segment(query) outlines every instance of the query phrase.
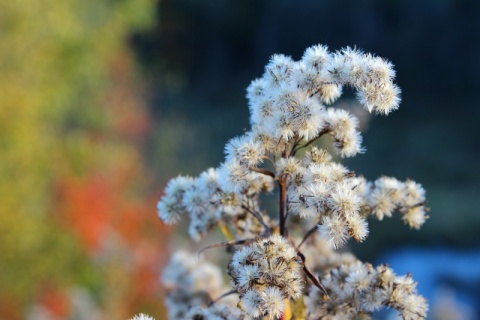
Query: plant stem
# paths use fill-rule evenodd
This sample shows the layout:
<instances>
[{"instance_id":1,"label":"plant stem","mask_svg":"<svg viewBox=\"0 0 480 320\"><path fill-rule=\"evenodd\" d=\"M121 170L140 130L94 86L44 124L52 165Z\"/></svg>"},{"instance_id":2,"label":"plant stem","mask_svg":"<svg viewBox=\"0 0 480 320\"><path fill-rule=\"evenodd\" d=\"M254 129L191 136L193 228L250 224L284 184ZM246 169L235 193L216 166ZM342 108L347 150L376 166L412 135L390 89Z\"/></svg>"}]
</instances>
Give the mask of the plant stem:
<instances>
[{"instance_id":1,"label":"plant stem","mask_svg":"<svg viewBox=\"0 0 480 320\"><path fill-rule=\"evenodd\" d=\"M222 233L228 242L234 240L234 237L226 225L221 221L219 223L219 227Z\"/></svg>"},{"instance_id":2,"label":"plant stem","mask_svg":"<svg viewBox=\"0 0 480 320\"><path fill-rule=\"evenodd\" d=\"M207 246L203 248L198 252L198 256L200 257L200 256L204 251L209 249L222 247L227 246L246 245L247 245L257 240L257 238L252 238L250 239L236 240L226 241Z\"/></svg>"},{"instance_id":3,"label":"plant stem","mask_svg":"<svg viewBox=\"0 0 480 320\"><path fill-rule=\"evenodd\" d=\"M297 250L297 253L303 262L303 269L308 278L312 281L315 286L322 291L323 295L323 298L325 301L328 300L328 294L326 290L320 282L318 278L311 272L305 263L306 261L305 255L301 252Z\"/></svg>"},{"instance_id":4,"label":"plant stem","mask_svg":"<svg viewBox=\"0 0 480 320\"><path fill-rule=\"evenodd\" d=\"M307 147L317 140L322 136L330 131L329 129L324 129L314 138L303 145L302 146L298 146L292 151L291 155L294 156L298 150L302 149L303 148Z\"/></svg>"},{"instance_id":5,"label":"plant stem","mask_svg":"<svg viewBox=\"0 0 480 320\"><path fill-rule=\"evenodd\" d=\"M290 154L293 156L294 155L293 152L302 140L303 139L303 135L302 137L299 137L294 143L290 151Z\"/></svg>"},{"instance_id":6,"label":"plant stem","mask_svg":"<svg viewBox=\"0 0 480 320\"><path fill-rule=\"evenodd\" d=\"M263 174L269 176L273 178L275 178L275 177L274 173L267 169L263 168L258 168L250 167L250 170L255 172Z\"/></svg>"},{"instance_id":7,"label":"plant stem","mask_svg":"<svg viewBox=\"0 0 480 320\"><path fill-rule=\"evenodd\" d=\"M232 290L230 291L225 293L220 296L214 300L212 300L209 304L209 306L211 306L217 302L221 299L229 295L238 293L237 290Z\"/></svg>"},{"instance_id":8,"label":"plant stem","mask_svg":"<svg viewBox=\"0 0 480 320\"><path fill-rule=\"evenodd\" d=\"M279 220L280 234L281 236L285 236L285 232L286 212L286 177L281 177L278 181L279 186L280 190L279 209Z\"/></svg>"},{"instance_id":9,"label":"plant stem","mask_svg":"<svg viewBox=\"0 0 480 320\"><path fill-rule=\"evenodd\" d=\"M244 204L242 204L242 208L246 210L252 214L262 225L266 230L265 231L270 235L272 232L269 226L266 224L261 216L261 214L256 212L253 210L248 206Z\"/></svg>"},{"instance_id":10,"label":"plant stem","mask_svg":"<svg viewBox=\"0 0 480 320\"><path fill-rule=\"evenodd\" d=\"M307 232L301 242L297 247L298 250L302 244L317 230L318 225L315 225L314 227Z\"/></svg>"}]
</instances>

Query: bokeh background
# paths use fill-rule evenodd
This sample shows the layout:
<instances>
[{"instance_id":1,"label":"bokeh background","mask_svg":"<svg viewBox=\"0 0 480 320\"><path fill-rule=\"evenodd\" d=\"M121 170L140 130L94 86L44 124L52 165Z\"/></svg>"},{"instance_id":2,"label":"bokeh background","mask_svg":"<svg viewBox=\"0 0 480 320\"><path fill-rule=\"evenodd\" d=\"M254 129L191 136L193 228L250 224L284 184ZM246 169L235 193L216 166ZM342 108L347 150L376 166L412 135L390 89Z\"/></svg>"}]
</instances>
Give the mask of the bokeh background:
<instances>
[{"instance_id":1,"label":"bokeh background","mask_svg":"<svg viewBox=\"0 0 480 320\"><path fill-rule=\"evenodd\" d=\"M431 300L431 319L479 319L480 309L480 145L479 123L480 61L480 2L475 0L363 0L230 0L78 0L12 1L0 0L0 319L127 319L140 311L164 320L162 292L158 279L161 268L185 231L166 227L156 218L155 205L167 180L181 173L195 175L222 162L224 144L249 126L245 90L250 81L261 75L271 54L284 53L298 60L307 46L326 43L332 51L351 45L390 59L395 65L403 99L400 109L388 115L368 118L363 140L368 152L345 162L349 168L371 179L384 175L421 182L427 191L430 219L421 231L411 231L395 218L371 225L371 234L365 243L351 248L360 258L377 263L389 263L400 273L411 272L420 283L419 291Z\"/></svg>"}]
</instances>

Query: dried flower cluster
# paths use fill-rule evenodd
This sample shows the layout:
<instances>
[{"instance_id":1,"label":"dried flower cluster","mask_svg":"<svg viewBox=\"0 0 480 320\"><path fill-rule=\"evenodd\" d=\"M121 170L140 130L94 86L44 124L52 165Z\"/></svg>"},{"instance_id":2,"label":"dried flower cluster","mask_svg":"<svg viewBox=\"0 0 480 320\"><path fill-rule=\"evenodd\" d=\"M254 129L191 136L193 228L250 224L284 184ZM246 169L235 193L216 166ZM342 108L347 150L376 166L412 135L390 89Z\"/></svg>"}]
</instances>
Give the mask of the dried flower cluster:
<instances>
[{"instance_id":1,"label":"dried flower cluster","mask_svg":"<svg viewBox=\"0 0 480 320\"><path fill-rule=\"evenodd\" d=\"M364 151L357 118L347 111L328 106L339 98L345 85L355 89L358 101L369 111L385 115L399 107L400 90L394 83L395 74L392 64L381 58L349 48L333 53L319 45L307 49L299 62L282 55L274 55L266 66L264 75L252 82L247 91L250 113L251 130L229 141L225 148L226 160L216 169L210 168L195 178L180 176L169 182L158 204L158 216L168 224L177 223L184 215L190 218L189 235L197 241L214 227L219 227L227 238L226 242L211 247L227 246L234 249L227 271L231 281L231 289L224 289L221 270L203 261L193 260L184 252L177 252L163 274L163 282L167 289L167 305L171 319L245 319L266 317L274 319L369 319L371 313L384 306L398 310L404 319L424 319L428 308L425 299L417 294L413 280L409 275L401 277L385 266L374 267L358 261L353 255L335 252L351 238L360 243L369 235L367 218L376 217L379 221L397 211L411 228L419 229L426 220L425 192L421 185L411 180L403 182L391 177L383 177L371 182L337 162L329 151L314 143L327 136L340 157L351 157ZM261 208L260 195L273 192L278 195L278 214L269 214ZM223 293L235 294L236 302L232 303L228 297L217 300Z\"/></svg>"},{"instance_id":2,"label":"dried flower cluster","mask_svg":"<svg viewBox=\"0 0 480 320\"><path fill-rule=\"evenodd\" d=\"M370 314L384 306L390 307L398 310L404 319L421 319L426 317L427 307L426 299L416 293L416 284L409 274L405 276L396 276L393 270L384 265L373 268L370 264L357 261L351 264L343 264L331 269L327 275L323 278L322 283L331 298L322 303L317 303L323 297L323 293L316 287L311 287L306 302L308 318L316 319L320 318L331 319L370 319Z\"/></svg>"},{"instance_id":3,"label":"dried flower cluster","mask_svg":"<svg viewBox=\"0 0 480 320\"><path fill-rule=\"evenodd\" d=\"M235 290L240 294L240 298L242 309L250 316L257 317L266 313L276 317L280 317L284 310L285 306L284 299L291 298L295 299L301 296L304 285L304 281L302 275L302 262L295 249L282 237L278 235L274 235L268 238L261 239L235 252L228 267L228 273L231 278Z\"/></svg>"},{"instance_id":4,"label":"dried flower cluster","mask_svg":"<svg viewBox=\"0 0 480 320\"><path fill-rule=\"evenodd\" d=\"M188 315L192 312L197 312L199 311L190 310L192 306L206 307L211 301L211 297L217 297L229 290L224 284L222 273L219 267L205 261L194 255L192 255L185 251L176 251L169 264L164 270L162 277L162 283L169 293L166 299L165 303L168 309L169 319L189 319Z\"/></svg>"}]
</instances>

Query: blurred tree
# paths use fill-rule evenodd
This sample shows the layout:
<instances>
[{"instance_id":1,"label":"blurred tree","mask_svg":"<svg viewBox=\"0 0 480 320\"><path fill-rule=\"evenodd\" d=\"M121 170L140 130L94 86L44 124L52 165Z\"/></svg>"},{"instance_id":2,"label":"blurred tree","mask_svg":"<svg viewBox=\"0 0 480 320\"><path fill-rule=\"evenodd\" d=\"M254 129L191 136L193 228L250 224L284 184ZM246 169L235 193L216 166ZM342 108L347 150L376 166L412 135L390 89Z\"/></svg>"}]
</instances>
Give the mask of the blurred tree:
<instances>
[{"instance_id":1,"label":"blurred tree","mask_svg":"<svg viewBox=\"0 0 480 320\"><path fill-rule=\"evenodd\" d=\"M136 84L133 60L126 45L130 33L152 23L153 4L152 0L86 1L69 0L61 1L49 0L45 1L22 0L0 2L0 193L2 197L0 212L0 318L17 319L24 318L25 308L35 302L50 306L51 313L61 318L73 310L66 293L68 286L81 285L90 288L109 320L128 317L149 286L139 288L138 281L153 283L145 274L153 274L152 265L158 265L159 255L152 250L147 238L154 234L150 223L145 233L138 230L143 226L142 214L152 212L153 203L145 192L148 180L141 162L139 146L147 133L148 123L142 104L135 94L141 88ZM139 248L132 262L123 256L134 247Z\"/></svg>"}]
</instances>

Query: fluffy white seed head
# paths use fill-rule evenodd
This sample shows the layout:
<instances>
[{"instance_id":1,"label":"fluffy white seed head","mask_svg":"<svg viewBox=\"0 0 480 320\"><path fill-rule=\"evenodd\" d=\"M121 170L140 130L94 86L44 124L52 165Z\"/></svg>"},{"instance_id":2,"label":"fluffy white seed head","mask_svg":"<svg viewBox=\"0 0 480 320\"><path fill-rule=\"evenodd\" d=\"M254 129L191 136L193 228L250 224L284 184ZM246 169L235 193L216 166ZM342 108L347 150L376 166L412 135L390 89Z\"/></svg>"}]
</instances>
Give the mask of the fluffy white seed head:
<instances>
[{"instance_id":1,"label":"fluffy white seed head","mask_svg":"<svg viewBox=\"0 0 480 320\"><path fill-rule=\"evenodd\" d=\"M414 295L407 295L402 302L403 307L401 311L401 315L406 319L419 320L426 318L428 309L428 305L426 300L423 296L412 294Z\"/></svg>"},{"instance_id":2,"label":"fluffy white seed head","mask_svg":"<svg viewBox=\"0 0 480 320\"><path fill-rule=\"evenodd\" d=\"M425 208L422 206L416 206L418 207L413 207L409 209L403 214L402 218L406 224L408 224L410 228L418 229L425 223L428 218Z\"/></svg>"},{"instance_id":3,"label":"fluffy white seed head","mask_svg":"<svg viewBox=\"0 0 480 320\"><path fill-rule=\"evenodd\" d=\"M265 72L263 77L266 81L269 86L277 87L281 85L290 81L290 76L294 67L294 61L289 57L284 55L278 54L274 54L271 58L269 62L265 68Z\"/></svg>"},{"instance_id":4,"label":"fluffy white seed head","mask_svg":"<svg viewBox=\"0 0 480 320\"><path fill-rule=\"evenodd\" d=\"M318 210L313 199L312 192L304 186L297 187L299 188L290 190L289 197L289 210L292 214L297 215L303 218L309 219L318 216Z\"/></svg>"},{"instance_id":5,"label":"fluffy white seed head","mask_svg":"<svg viewBox=\"0 0 480 320\"><path fill-rule=\"evenodd\" d=\"M409 207L416 206L425 202L425 191L422 186L414 181L410 180L407 180L404 184L404 198L402 204L402 206Z\"/></svg>"},{"instance_id":6,"label":"fluffy white seed head","mask_svg":"<svg viewBox=\"0 0 480 320\"><path fill-rule=\"evenodd\" d=\"M219 176L219 182L220 188L226 192L240 192L247 186L247 182L245 178L249 172L246 167L241 164L238 161L233 160L226 162L221 165L218 172Z\"/></svg>"},{"instance_id":7,"label":"fluffy white seed head","mask_svg":"<svg viewBox=\"0 0 480 320\"><path fill-rule=\"evenodd\" d=\"M379 310L387 299L387 294L384 290L378 289L379 290L374 290L372 293L364 295L360 305L361 308L367 312L373 312Z\"/></svg>"},{"instance_id":8,"label":"fluffy white seed head","mask_svg":"<svg viewBox=\"0 0 480 320\"><path fill-rule=\"evenodd\" d=\"M281 176L284 175L291 177L293 177L298 174L301 174L304 170L299 159L295 157L290 157L288 158L280 158L275 164L277 175Z\"/></svg>"},{"instance_id":9,"label":"fluffy white seed head","mask_svg":"<svg viewBox=\"0 0 480 320\"><path fill-rule=\"evenodd\" d=\"M271 118L274 112L274 108L271 99L264 97L258 98L255 102L250 105L250 122L253 127L258 126L262 126L270 118Z\"/></svg>"},{"instance_id":10,"label":"fluffy white seed head","mask_svg":"<svg viewBox=\"0 0 480 320\"><path fill-rule=\"evenodd\" d=\"M260 143L256 141L249 135L245 135L243 136L234 138L229 141L225 147L226 159L227 162L235 162L247 168L250 167L254 167L262 161L264 155Z\"/></svg>"},{"instance_id":11,"label":"fluffy white seed head","mask_svg":"<svg viewBox=\"0 0 480 320\"><path fill-rule=\"evenodd\" d=\"M308 169L305 174L306 174L306 181L308 182L323 183L328 184L336 182L343 180L348 172L347 168L342 165L338 163L328 162L330 163L313 163L309 165Z\"/></svg>"},{"instance_id":12,"label":"fluffy white seed head","mask_svg":"<svg viewBox=\"0 0 480 320\"><path fill-rule=\"evenodd\" d=\"M384 183L394 180L388 180L381 178L375 181L375 186L374 190L370 193L369 198L369 204L372 209L372 213L380 220L383 220L384 216L391 217L393 212L397 207L397 203L394 198L396 194L399 190L396 186L389 183Z\"/></svg>"},{"instance_id":13,"label":"fluffy white seed head","mask_svg":"<svg viewBox=\"0 0 480 320\"><path fill-rule=\"evenodd\" d=\"M335 214L322 217L321 222L318 226L317 229L321 236L333 249L337 249L343 246L349 237L348 230L345 220L340 216Z\"/></svg>"},{"instance_id":14,"label":"fluffy white seed head","mask_svg":"<svg viewBox=\"0 0 480 320\"><path fill-rule=\"evenodd\" d=\"M179 176L179 177L170 180L165 189L165 196L163 196L157 204L157 209L158 215L164 222L168 224L172 224L177 223L180 219L181 215L186 214L186 208L182 203L185 192L191 188L194 182L194 180L190 177Z\"/></svg>"},{"instance_id":15,"label":"fluffy white seed head","mask_svg":"<svg viewBox=\"0 0 480 320\"><path fill-rule=\"evenodd\" d=\"M357 118L346 110L329 108L327 111L327 117L326 119L327 127L335 142L334 145L336 149L341 155L343 157L351 157L359 153L365 152L361 145L362 141L362 138L358 130L359 123Z\"/></svg>"},{"instance_id":16,"label":"fluffy white seed head","mask_svg":"<svg viewBox=\"0 0 480 320\"><path fill-rule=\"evenodd\" d=\"M263 302L262 297L259 291L252 289L247 291L241 296L240 300L242 304L241 305L242 309L249 315L252 317L258 317L262 315L264 310L262 304L263 306Z\"/></svg>"},{"instance_id":17,"label":"fluffy white seed head","mask_svg":"<svg viewBox=\"0 0 480 320\"><path fill-rule=\"evenodd\" d=\"M198 189L202 192L205 198L209 198L210 197L217 192L219 188L218 179L218 170L215 168L210 168L200 174L198 179L196 181L196 185Z\"/></svg>"},{"instance_id":18,"label":"fluffy white seed head","mask_svg":"<svg viewBox=\"0 0 480 320\"><path fill-rule=\"evenodd\" d=\"M289 113L294 122L295 130L296 135L308 141L316 137L319 132L323 129L325 125L324 118L324 109L322 105L316 100L311 98L306 98L299 102L299 104Z\"/></svg>"},{"instance_id":19,"label":"fluffy white seed head","mask_svg":"<svg viewBox=\"0 0 480 320\"><path fill-rule=\"evenodd\" d=\"M193 178L185 176L179 176L175 178L170 180L167 185L165 189L165 194L168 195L174 196L178 198L181 198L184 192L191 187L194 181Z\"/></svg>"},{"instance_id":20,"label":"fluffy white seed head","mask_svg":"<svg viewBox=\"0 0 480 320\"><path fill-rule=\"evenodd\" d=\"M249 172L245 177L246 183L242 193L247 196L252 196L257 195L261 193L266 193L271 192L274 188L274 179L271 177L260 173L254 172Z\"/></svg>"},{"instance_id":21,"label":"fluffy white seed head","mask_svg":"<svg viewBox=\"0 0 480 320\"><path fill-rule=\"evenodd\" d=\"M163 196L157 204L157 211L159 218L167 224L174 224L178 222L181 218L181 214L185 212L185 208L183 206L181 202L179 203L176 197L170 196Z\"/></svg>"},{"instance_id":22,"label":"fluffy white seed head","mask_svg":"<svg viewBox=\"0 0 480 320\"><path fill-rule=\"evenodd\" d=\"M342 182L335 184L331 191L329 199L327 201L328 206L331 208L332 212L344 217L356 215L359 212L361 203L361 198L357 191L355 190L354 186L350 180L346 180Z\"/></svg>"},{"instance_id":23,"label":"fluffy white seed head","mask_svg":"<svg viewBox=\"0 0 480 320\"><path fill-rule=\"evenodd\" d=\"M256 126L250 134L253 140L259 143L263 154L273 153L273 154L277 153L277 149L280 150L283 145L274 139L273 135L267 130L265 126Z\"/></svg>"},{"instance_id":24,"label":"fluffy white seed head","mask_svg":"<svg viewBox=\"0 0 480 320\"><path fill-rule=\"evenodd\" d=\"M375 111L375 112L386 115L392 111L398 109L401 99L400 97L401 91L399 87L392 83L386 83L379 88L375 86L371 85L367 85L358 90L356 95L359 102L366 107L369 112Z\"/></svg>"},{"instance_id":25,"label":"fluffy white seed head","mask_svg":"<svg viewBox=\"0 0 480 320\"><path fill-rule=\"evenodd\" d=\"M355 213L356 214L347 215L346 217L346 221L349 235L356 241L358 242L362 242L365 240L369 233L368 224L365 219L361 216L359 214Z\"/></svg>"},{"instance_id":26,"label":"fluffy white seed head","mask_svg":"<svg viewBox=\"0 0 480 320\"><path fill-rule=\"evenodd\" d=\"M268 314L270 319L276 319L280 318L283 313L285 309L285 294L276 287L271 286L266 288L259 294L261 294L263 310Z\"/></svg>"},{"instance_id":27,"label":"fluffy white seed head","mask_svg":"<svg viewBox=\"0 0 480 320\"><path fill-rule=\"evenodd\" d=\"M284 298L291 298L296 299L301 295L304 284L302 274L301 276L302 263L295 250L287 241L286 239L278 235L273 235L268 238L259 240L235 252L228 266L228 272L235 289L243 296L242 301L246 310L251 310L249 315L254 317L258 310L262 314L266 313L276 315L278 310L283 311L282 307ZM258 301L260 298L263 302L260 306L259 310L252 305L251 301ZM274 302L281 296L282 304Z\"/></svg>"},{"instance_id":28,"label":"fluffy white seed head","mask_svg":"<svg viewBox=\"0 0 480 320\"><path fill-rule=\"evenodd\" d=\"M309 96L316 95L320 87L324 85L323 80L320 76L320 70L315 66L301 61L297 63L292 73L292 85L296 85L300 89L308 94Z\"/></svg>"},{"instance_id":29,"label":"fluffy white seed head","mask_svg":"<svg viewBox=\"0 0 480 320\"><path fill-rule=\"evenodd\" d=\"M145 314L141 313L137 315L136 315L132 318L129 320L155 320L155 319Z\"/></svg>"},{"instance_id":30,"label":"fluffy white seed head","mask_svg":"<svg viewBox=\"0 0 480 320\"><path fill-rule=\"evenodd\" d=\"M346 284L350 288L346 290L357 293L356 294L364 292L369 289L373 279L374 273L372 266L368 264L364 264L359 261L354 264L349 266L348 275L345 280Z\"/></svg>"},{"instance_id":31,"label":"fluffy white seed head","mask_svg":"<svg viewBox=\"0 0 480 320\"><path fill-rule=\"evenodd\" d=\"M268 88L267 84L264 78L260 78L253 80L247 88L247 97L249 104L250 107L257 104L258 100L264 97Z\"/></svg>"},{"instance_id":32,"label":"fluffy white seed head","mask_svg":"<svg viewBox=\"0 0 480 320\"><path fill-rule=\"evenodd\" d=\"M195 181L193 186L184 193L182 201L185 208L191 214L197 215L207 210L208 203L204 203L209 199L205 197L203 189L199 189L197 181Z\"/></svg>"},{"instance_id":33,"label":"fluffy white seed head","mask_svg":"<svg viewBox=\"0 0 480 320\"><path fill-rule=\"evenodd\" d=\"M301 61L309 67L315 68L319 73L331 59L331 55L328 50L328 47L324 45L316 45L306 49L302 57Z\"/></svg>"},{"instance_id":34,"label":"fluffy white seed head","mask_svg":"<svg viewBox=\"0 0 480 320\"><path fill-rule=\"evenodd\" d=\"M325 84L321 86L318 90L318 95L322 102L328 105L333 103L342 95L343 91L342 86L339 84L332 83L334 84Z\"/></svg>"},{"instance_id":35,"label":"fluffy white seed head","mask_svg":"<svg viewBox=\"0 0 480 320\"><path fill-rule=\"evenodd\" d=\"M315 146L309 150L305 153L304 162L304 166L308 166L313 163L326 163L331 161L332 160L332 156L328 153L328 151L324 149L320 149Z\"/></svg>"}]
</instances>

